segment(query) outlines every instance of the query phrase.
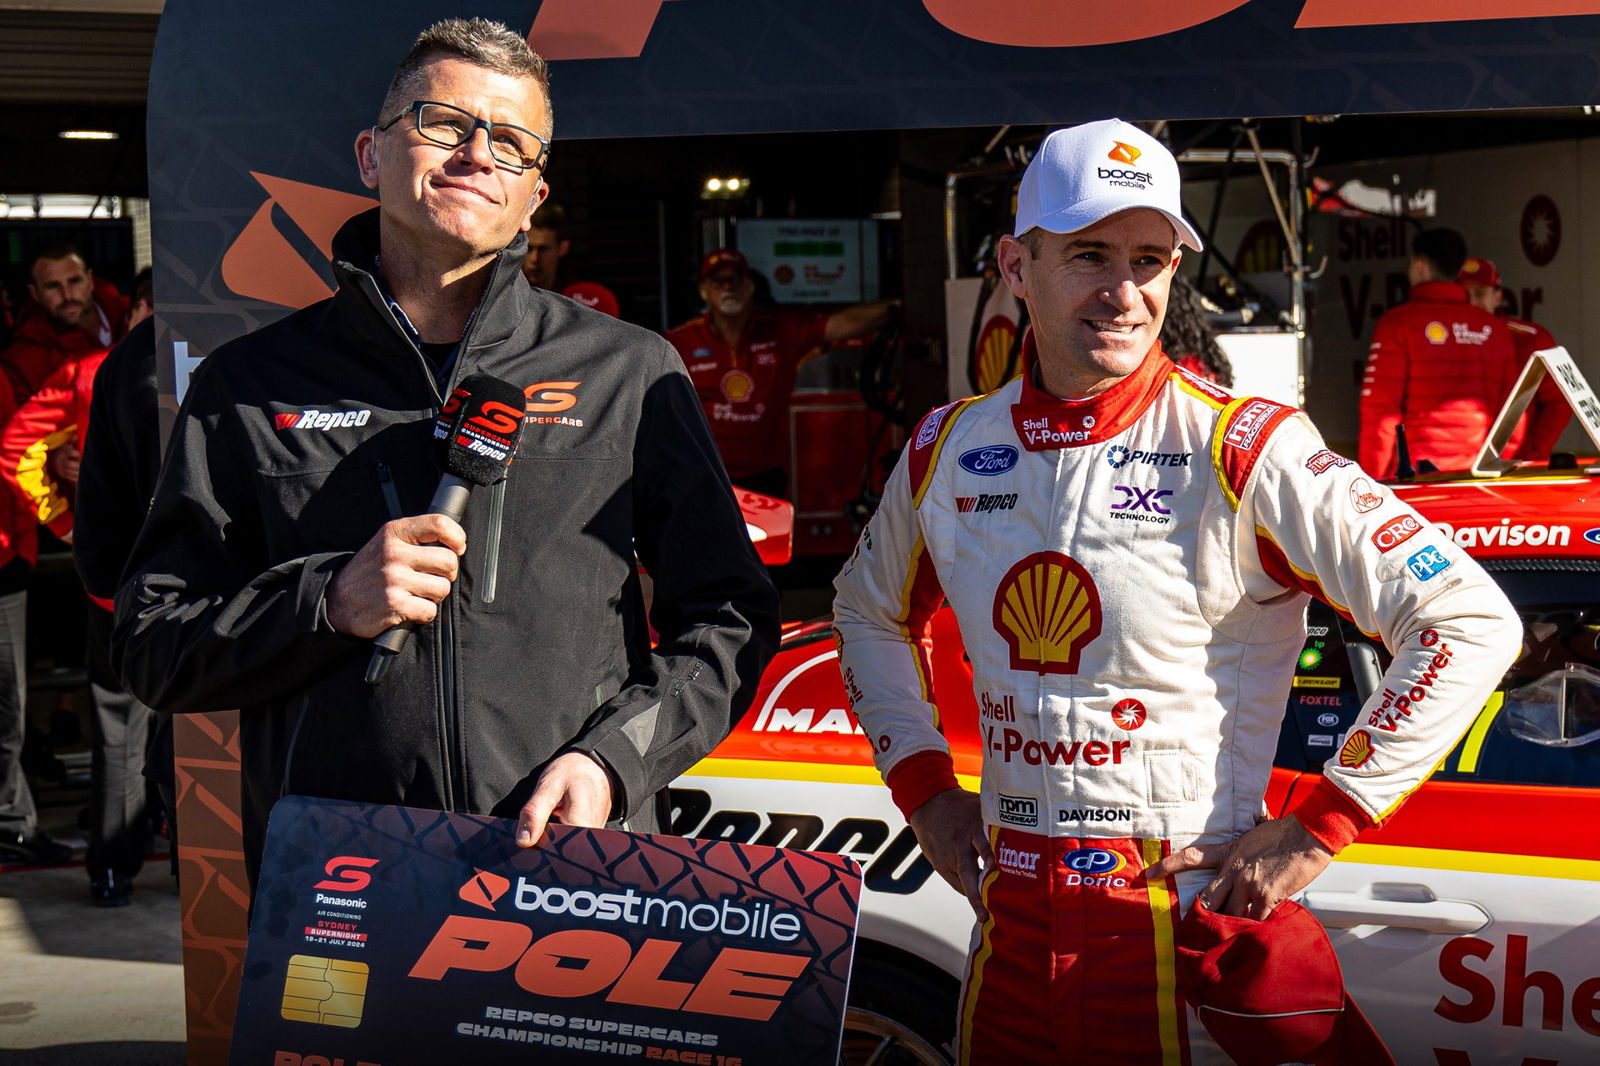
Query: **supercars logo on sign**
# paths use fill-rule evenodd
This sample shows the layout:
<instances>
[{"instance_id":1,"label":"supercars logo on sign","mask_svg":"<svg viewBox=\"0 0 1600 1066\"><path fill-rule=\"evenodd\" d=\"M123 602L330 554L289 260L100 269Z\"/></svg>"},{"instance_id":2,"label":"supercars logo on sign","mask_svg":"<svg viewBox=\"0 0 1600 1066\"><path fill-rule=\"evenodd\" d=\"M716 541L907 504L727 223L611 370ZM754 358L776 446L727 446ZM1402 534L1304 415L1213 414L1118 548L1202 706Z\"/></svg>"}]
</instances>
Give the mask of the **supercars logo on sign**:
<instances>
[{"instance_id":1,"label":"supercars logo on sign","mask_svg":"<svg viewBox=\"0 0 1600 1066\"><path fill-rule=\"evenodd\" d=\"M368 888L372 880L372 875L367 871L378 864L379 859L353 856L338 856L327 861L324 869L329 879L316 883L313 887L320 890L347 892L360 892Z\"/></svg>"},{"instance_id":2,"label":"supercars logo on sign","mask_svg":"<svg viewBox=\"0 0 1600 1066\"><path fill-rule=\"evenodd\" d=\"M1020 560L1004 575L996 590L993 607L993 626L1008 644L1011 669L1064 674L1076 674L1083 649L1100 635L1102 624L1102 605L1093 579L1079 563L1062 553L1040 551Z\"/></svg>"}]
</instances>

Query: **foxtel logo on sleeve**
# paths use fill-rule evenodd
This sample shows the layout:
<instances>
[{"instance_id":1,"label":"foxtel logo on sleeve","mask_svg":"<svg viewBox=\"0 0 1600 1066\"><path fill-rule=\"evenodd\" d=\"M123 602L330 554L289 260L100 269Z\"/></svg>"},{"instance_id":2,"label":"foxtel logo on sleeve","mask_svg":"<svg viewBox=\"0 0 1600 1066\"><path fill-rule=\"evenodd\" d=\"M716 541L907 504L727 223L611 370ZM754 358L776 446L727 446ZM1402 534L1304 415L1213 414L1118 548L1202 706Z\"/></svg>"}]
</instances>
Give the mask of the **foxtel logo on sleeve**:
<instances>
[{"instance_id":1,"label":"foxtel logo on sleeve","mask_svg":"<svg viewBox=\"0 0 1600 1066\"><path fill-rule=\"evenodd\" d=\"M371 418L371 409L339 411L328 411L315 408L308 408L298 412L277 413L273 417L275 428L279 430L326 431L333 429L364 426Z\"/></svg>"}]
</instances>

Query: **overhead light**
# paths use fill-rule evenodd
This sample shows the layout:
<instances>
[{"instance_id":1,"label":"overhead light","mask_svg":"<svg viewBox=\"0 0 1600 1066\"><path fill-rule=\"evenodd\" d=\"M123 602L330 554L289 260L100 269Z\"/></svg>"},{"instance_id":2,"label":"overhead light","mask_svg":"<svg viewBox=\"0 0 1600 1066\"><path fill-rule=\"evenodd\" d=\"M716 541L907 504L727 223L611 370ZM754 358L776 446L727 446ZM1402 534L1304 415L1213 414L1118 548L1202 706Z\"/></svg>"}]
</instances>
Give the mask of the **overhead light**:
<instances>
[{"instance_id":1,"label":"overhead light","mask_svg":"<svg viewBox=\"0 0 1600 1066\"><path fill-rule=\"evenodd\" d=\"M90 129L68 129L58 132L59 139L97 141L114 141L120 139L120 134L114 131Z\"/></svg>"},{"instance_id":2,"label":"overhead light","mask_svg":"<svg viewBox=\"0 0 1600 1066\"><path fill-rule=\"evenodd\" d=\"M712 177L705 180L701 196L705 199L733 199L742 197L749 191L751 184L749 179L737 177Z\"/></svg>"}]
</instances>

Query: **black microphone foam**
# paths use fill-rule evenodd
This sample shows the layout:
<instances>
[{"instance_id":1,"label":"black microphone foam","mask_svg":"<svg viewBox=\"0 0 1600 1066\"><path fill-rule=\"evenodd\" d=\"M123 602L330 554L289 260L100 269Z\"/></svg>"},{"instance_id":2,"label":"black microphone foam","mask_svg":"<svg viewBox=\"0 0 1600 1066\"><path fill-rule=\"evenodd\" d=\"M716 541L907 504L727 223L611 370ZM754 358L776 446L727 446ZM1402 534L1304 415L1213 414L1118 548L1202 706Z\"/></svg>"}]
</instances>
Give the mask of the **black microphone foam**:
<instances>
[{"instance_id":1,"label":"black microphone foam","mask_svg":"<svg viewBox=\"0 0 1600 1066\"><path fill-rule=\"evenodd\" d=\"M451 394L436 420L434 434L443 444L442 464L447 472L473 485L492 485L504 479L517 451L524 424L525 398L521 388L486 373L475 373L461 380Z\"/></svg>"}]
</instances>

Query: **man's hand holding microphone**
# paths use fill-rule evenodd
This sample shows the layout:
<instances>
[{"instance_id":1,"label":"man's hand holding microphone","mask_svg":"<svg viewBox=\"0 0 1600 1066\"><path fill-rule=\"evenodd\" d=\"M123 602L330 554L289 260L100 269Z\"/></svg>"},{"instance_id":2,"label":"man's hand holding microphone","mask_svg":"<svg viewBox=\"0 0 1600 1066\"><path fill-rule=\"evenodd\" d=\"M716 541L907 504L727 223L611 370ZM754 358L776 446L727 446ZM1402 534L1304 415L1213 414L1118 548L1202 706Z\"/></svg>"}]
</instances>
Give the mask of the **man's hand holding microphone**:
<instances>
[{"instance_id":1,"label":"man's hand holding microphone","mask_svg":"<svg viewBox=\"0 0 1600 1066\"><path fill-rule=\"evenodd\" d=\"M461 521L471 489L504 480L517 451L523 425L524 394L514 385L483 373L463 378L439 414L434 433L442 441L444 474L427 514L394 520L383 525L330 582L325 598L328 623L340 633L376 641L365 680L380 685L414 629L434 620L459 571L459 560L466 550L466 536ZM540 839L549 820L593 828L604 827L612 809L610 776L597 760L582 752L567 752L547 764L519 818L517 843L528 848Z\"/></svg>"}]
</instances>

